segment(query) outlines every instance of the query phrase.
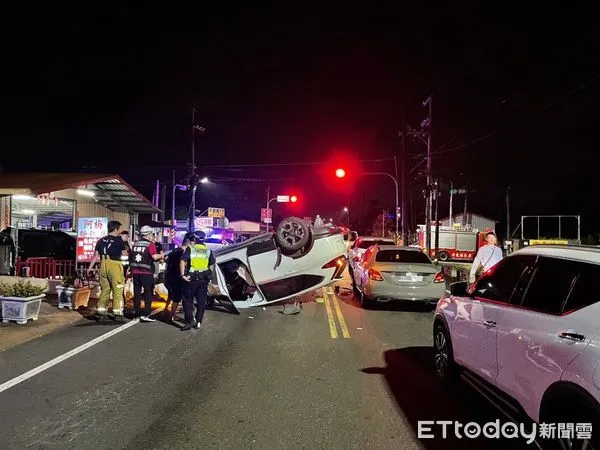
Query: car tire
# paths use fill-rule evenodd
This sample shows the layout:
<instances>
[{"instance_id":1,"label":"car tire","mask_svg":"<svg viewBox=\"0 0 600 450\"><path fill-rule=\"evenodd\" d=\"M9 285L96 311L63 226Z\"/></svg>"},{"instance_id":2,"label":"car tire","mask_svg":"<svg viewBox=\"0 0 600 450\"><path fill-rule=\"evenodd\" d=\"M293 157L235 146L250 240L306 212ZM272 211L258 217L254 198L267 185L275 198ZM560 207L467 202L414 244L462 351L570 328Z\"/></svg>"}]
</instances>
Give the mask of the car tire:
<instances>
[{"instance_id":1,"label":"car tire","mask_svg":"<svg viewBox=\"0 0 600 450\"><path fill-rule=\"evenodd\" d=\"M444 383L450 383L456 380L458 376L458 369L454 360L451 339L446 327L443 323L439 322L434 326L433 357L434 366L437 378Z\"/></svg>"},{"instance_id":2,"label":"car tire","mask_svg":"<svg viewBox=\"0 0 600 450\"><path fill-rule=\"evenodd\" d=\"M540 422L545 423L568 423L573 424L590 423L595 424L600 423L600 411L597 406L592 406L590 401L586 400L583 395L577 393L570 389L566 390L555 396L549 404L543 404L540 416ZM555 439L544 439L540 441L541 445L544 450L589 448L596 449L600 448L600 436L592 430L590 442L579 438L575 435L575 439Z\"/></svg>"},{"instance_id":3,"label":"car tire","mask_svg":"<svg viewBox=\"0 0 600 450\"><path fill-rule=\"evenodd\" d=\"M450 255L445 251L439 251L437 255L437 259L440 261L448 261L450 257Z\"/></svg>"},{"instance_id":4,"label":"car tire","mask_svg":"<svg viewBox=\"0 0 600 450\"><path fill-rule=\"evenodd\" d=\"M308 245L311 240L310 226L302 219L295 217L290 217L281 221L277 228L275 238L277 244L281 249L284 254L288 255L297 252Z\"/></svg>"}]
</instances>

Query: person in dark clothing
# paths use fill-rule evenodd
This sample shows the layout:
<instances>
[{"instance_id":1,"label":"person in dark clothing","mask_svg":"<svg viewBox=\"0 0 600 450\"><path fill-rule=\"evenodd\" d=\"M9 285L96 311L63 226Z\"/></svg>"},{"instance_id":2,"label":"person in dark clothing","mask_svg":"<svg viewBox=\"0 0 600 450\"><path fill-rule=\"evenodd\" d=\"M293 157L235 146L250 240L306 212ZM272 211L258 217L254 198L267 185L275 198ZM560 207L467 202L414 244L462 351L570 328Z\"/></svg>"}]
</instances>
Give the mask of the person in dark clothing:
<instances>
[{"instance_id":1,"label":"person in dark clothing","mask_svg":"<svg viewBox=\"0 0 600 450\"><path fill-rule=\"evenodd\" d=\"M122 260L124 271L125 278L127 279L128 272L129 268L129 256L131 255L132 249L131 251L130 240L130 235L128 231L122 231L121 233L121 237L123 241L125 248L127 252L127 257L123 257Z\"/></svg>"},{"instance_id":2,"label":"person in dark clothing","mask_svg":"<svg viewBox=\"0 0 600 450\"><path fill-rule=\"evenodd\" d=\"M183 280L180 273L180 267L181 259L184 253L188 248L191 242L189 239L183 241L181 246L173 250L166 258L165 283L168 293L167 303L164 310L165 317L169 322L173 322L173 320L183 296L182 291L184 281ZM168 306L172 303L170 311Z\"/></svg>"},{"instance_id":3,"label":"person in dark clothing","mask_svg":"<svg viewBox=\"0 0 600 450\"><path fill-rule=\"evenodd\" d=\"M8 227L0 232L0 245L5 245L9 247L10 259L8 262L8 275L14 276L16 271L16 247L12 235L13 227Z\"/></svg>"},{"instance_id":4,"label":"person in dark clothing","mask_svg":"<svg viewBox=\"0 0 600 450\"><path fill-rule=\"evenodd\" d=\"M100 260L99 279L101 290L94 318L98 320L107 316L107 305L110 299L111 291L113 295L113 315L116 317L123 317L123 294L125 283L122 261L122 257L126 255L126 250L123 241L120 236L121 223L117 221L109 221L108 226L109 234L103 238L99 239L96 245L94 256L89 265L88 274L92 274L94 265Z\"/></svg>"},{"instance_id":5,"label":"person in dark clothing","mask_svg":"<svg viewBox=\"0 0 600 450\"><path fill-rule=\"evenodd\" d=\"M130 265L134 286L134 299L135 317L140 319L143 322L153 322L156 320L151 317L154 286L154 262L163 258L163 253L158 253L153 241L154 236L151 228L147 226L143 226L140 231L141 239L134 243L130 257ZM144 297L144 309L143 314L141 310L142 290Z\"/></svg>"},{"instance_id":6,"label":"person in dark clothing","mask_svg":"<svg viewBox=\"0 0 600 450\"><path fill-rule=\"evenodd\" d=\"M180 266L180 274L185 283L183 290L183 303L185 319L185 326L180 330L185 331L195 328L197 329L201 327L205 311L208 292L208 286L214 270L215 258L211 250L204 243L205 235L202 231L194 233L188 233L185 238L191 241L189 246L182 255ZM196 313L194 316L194 301L196 304Z\"/></svg>"}]
</instances>

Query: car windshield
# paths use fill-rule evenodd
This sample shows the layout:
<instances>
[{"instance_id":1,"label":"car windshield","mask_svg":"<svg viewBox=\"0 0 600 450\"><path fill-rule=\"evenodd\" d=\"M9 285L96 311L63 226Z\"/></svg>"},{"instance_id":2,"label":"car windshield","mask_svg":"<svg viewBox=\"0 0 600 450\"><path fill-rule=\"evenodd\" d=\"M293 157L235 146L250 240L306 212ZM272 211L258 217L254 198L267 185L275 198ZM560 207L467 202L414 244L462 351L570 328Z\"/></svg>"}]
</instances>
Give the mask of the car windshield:
<instances>
[{"instance_id":1,"label":"car windshield","mask_svg":"<svg viewBox=\"0 0 600 450\"><path fill-rule=\"evenodd\" d=\"M382 250L377 253L376 258L376 262L390 263L391 262L402 263L425 264L431 264L431 260L423 253L419 251L403 250Z\"/></svg>"},{"instance_id":2,"label":"car windshield","mask_svg":"<svg viewBox=\"0 0 600 450\"><path fill-rule=\"evenodd\" d=\"M361 249L366 249L374 245L392 245L396 244L393 241L389 240L360 240L362 241L358 242L356 246Z\"/></svg>"}]
</instances>

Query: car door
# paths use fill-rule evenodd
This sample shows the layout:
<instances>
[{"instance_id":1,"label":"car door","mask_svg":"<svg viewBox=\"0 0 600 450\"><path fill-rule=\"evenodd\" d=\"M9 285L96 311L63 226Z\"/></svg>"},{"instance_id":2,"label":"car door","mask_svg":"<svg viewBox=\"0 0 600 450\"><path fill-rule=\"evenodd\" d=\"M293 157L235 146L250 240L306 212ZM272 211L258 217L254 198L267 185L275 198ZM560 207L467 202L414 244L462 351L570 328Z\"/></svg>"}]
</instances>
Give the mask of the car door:
<instances>
[{"instance_id":1,"label":"car door","mask_svg":"<svg viewBox=\"0 0 600 450\"><path fill-rule=\"evenodd\" d=\"M589 317L580 307L585 305L597 290L597 281L600 277L598 266L568 260L546 257L540 257L536 264L531 280L521 299L516 299L514 307L503 310L499 318L498 337L498 369L497 386L519 401L529 415L536 420L535 415L544 392L550 384L559 380L565 368L585 347L591 338L598 330L597 318Z\"/></svg>"},{"instance_id":2,"label":"car door","mask_svg":"<svg viewBox=\"0 0 600 450\"><path fill-rule=\"evenodd\" d=\"M361 255L360 260L355 263L355 268L353 272L354 281L356 286L362 289L363 283L364 273L368 270L369 260L371 256L375 251L376 247L370 247Z\"/></svg>"},{"instance_id":3,"label":"car door","mask_svg":"<svg viewBox=\"0 0 600 450\"><path fill-rule=\"evenodd\" d=\"M470 298L457 298L457 312L452 325L452 341L455 360L461 365L471 370L488 382L493 383L496 378L498 368L496 354L497 324L500 311L508 305L514 290L527 267L532 265L534 258L516 255L502 260L491 270L482 276L470 290Z\"/></svg>"}]
</instances>

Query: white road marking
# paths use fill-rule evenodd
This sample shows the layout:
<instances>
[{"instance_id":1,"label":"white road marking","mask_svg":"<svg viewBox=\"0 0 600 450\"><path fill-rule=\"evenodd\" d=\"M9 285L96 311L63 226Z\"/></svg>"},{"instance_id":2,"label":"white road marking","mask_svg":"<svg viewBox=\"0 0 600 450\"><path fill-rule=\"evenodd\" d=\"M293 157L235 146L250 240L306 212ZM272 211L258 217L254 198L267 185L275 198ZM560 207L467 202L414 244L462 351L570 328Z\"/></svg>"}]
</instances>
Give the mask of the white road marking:
<instances>
[{"instance_id":1,"label":"white road marking","mask_svg":"<svg viewBox=\"0 0 600 450\"><path fill-rule=\"evenodd\" d=\"M4 383L0 384L0 393L13 387L70 358L111 337L139 323L139 319L135 319L110 331L55 358ZM159 308L151 312L153 315L165 308Z\"/></svg>"}]
</instances>

